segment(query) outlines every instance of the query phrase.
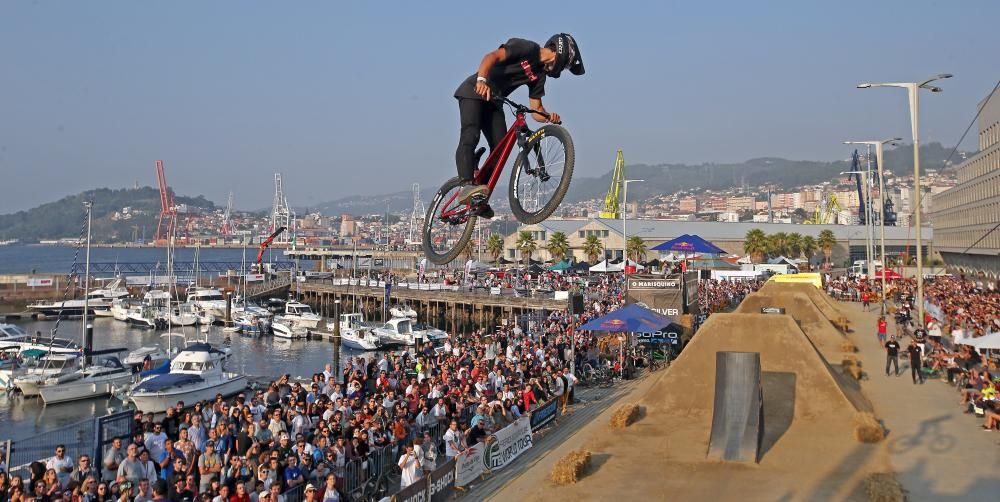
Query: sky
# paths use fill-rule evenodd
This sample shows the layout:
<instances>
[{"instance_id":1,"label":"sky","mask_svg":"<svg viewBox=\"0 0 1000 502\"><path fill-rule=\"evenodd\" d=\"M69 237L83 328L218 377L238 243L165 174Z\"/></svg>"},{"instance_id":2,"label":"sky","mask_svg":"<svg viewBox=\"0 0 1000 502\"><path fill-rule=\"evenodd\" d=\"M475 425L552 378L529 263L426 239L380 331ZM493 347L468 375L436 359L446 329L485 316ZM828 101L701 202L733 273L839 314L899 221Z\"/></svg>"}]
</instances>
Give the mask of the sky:
<instances>
[{"instance_id":1,"label":"sky","mask_svg":"<svg viewBox=\"0 0 1000 502\"><path fill-rule=\"evenodd\" d=\"M910 129L905 90L854 88L860 82L914 81L937 73L954 73L940 94L921 95L921 140L954 145L999 77L997 27L1000 5L996 0L931 1L911 0L816 2L788 1L587 1L496 4L464 1L341 1L322 2L192 1L6 1L0 7L0 214L25 209L90 188L155 185L154 160L164 160L167 180L178 194L205 196L222 205L231 191L238 209L270 208L274 173L281 172L290 205L302 208L342 197L408 190L413 182L435 187L455 174L454 153L458 138L458 108L452 92L488 52L514 35L543 43L553 32L570 32L577 40L588 72L580 78L567 73L546 83L545 107L560 113L577 146L577 176L596 176L611 170L617 149L623 149L626 163L730 162L765 156L810 160L847 159L851 148L840 143L848 139L909 138ZM975 149L975 128L962 148ZM527 101L523 88L512 97Z\"/></svg>"}]
</instances>

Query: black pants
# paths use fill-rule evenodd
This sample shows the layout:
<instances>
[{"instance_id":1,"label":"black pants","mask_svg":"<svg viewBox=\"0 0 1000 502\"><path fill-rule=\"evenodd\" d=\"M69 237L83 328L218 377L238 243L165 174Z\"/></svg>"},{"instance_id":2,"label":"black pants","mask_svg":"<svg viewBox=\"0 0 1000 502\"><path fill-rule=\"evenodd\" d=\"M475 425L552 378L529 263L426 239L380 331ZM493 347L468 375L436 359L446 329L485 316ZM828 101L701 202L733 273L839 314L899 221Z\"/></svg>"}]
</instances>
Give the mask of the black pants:
<instances>
[{"instance_id":1,"label":"black pants","mask_svg":"<svg viewBox=\"0 0 1000 502\"><path fill-rule=\"evenodd\" d=\"M472 180L476 169L475 152L481 133L485 136L491 152L506 133L507 128L503 109L495 104L481 99L458 98L461 125L459 142L456 152L456 164L459 178L466 181Z\"/></svg>"},{"instance_id":2,"label":"black pants","mask_svg":"<svg viewBox=\"0 0 1000 502\"><path fill-rule=\"evenodd\" d=\"M914 383L918 383L918 379L921 383L923 380L923 376L921 372L921 362L917 361L915 362L911 360L911 376Z\"/></svg>"},{"instance_id":3,"label":"black pants","mask_svg":"<svg viewBox=\"0 0 1000 502\"><path fill-rule=\"evenodd\" d=\"M891 356L887 355L886 366L885 371L888 376L890 372L890 365L895 366L895 370L894 374L899 375L899 369L898 356Z\"/></svg>"}]
</instances>

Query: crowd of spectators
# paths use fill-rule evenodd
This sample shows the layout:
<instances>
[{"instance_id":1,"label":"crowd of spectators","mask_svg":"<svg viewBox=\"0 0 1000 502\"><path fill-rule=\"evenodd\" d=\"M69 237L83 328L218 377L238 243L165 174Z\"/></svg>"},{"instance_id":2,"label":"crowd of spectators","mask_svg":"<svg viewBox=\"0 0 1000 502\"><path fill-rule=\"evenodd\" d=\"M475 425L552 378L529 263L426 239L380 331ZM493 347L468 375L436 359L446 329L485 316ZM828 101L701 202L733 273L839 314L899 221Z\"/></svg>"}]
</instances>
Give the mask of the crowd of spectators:
<instances>
[{"instance_id":1,"label":"crowd of spectators","mask_svg":"<svg viewBox=\"0 0 1000 502\"><path fill-rule=\"evenodd\" d=\"M699 310L705 314L726 311L738 305L745 297L761 288L765 281L757 279L751 280L722 280L706 279L700 281L698 293Z\"/></svg>"}]
</instances>

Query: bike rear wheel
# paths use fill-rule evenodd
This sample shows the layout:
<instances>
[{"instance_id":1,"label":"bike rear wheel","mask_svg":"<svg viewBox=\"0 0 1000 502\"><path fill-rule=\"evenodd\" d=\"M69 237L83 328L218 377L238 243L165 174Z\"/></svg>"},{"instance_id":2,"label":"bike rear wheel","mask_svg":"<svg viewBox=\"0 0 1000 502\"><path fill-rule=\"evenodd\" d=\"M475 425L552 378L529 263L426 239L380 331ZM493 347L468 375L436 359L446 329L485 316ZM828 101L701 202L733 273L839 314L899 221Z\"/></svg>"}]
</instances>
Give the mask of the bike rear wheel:
<instances>
[{"instance_id":1,"label":"bike rear wheel","mask_svg":"<svg viewBox=\"0 0 1000 502\"><path fill-rule=\"evenodd\" d=\"M435 196L430 205L424 221L422 236L424 253L431 262L438 265L443 265L452 261L460 255L471 239L477 217L471 214L471 205L467 203L461 204L457 202L457 197L462 181L456 176L444 183Z\"/></svg>"},{"instance_id":2,"label":"bike rear wheel","mask_svg":"<svg viewBox=\"0 0 1000 502\"><path fill-rule=\"evenodd\" d=\"M509 202L514 216L524 224L537 224L549 217L558 207L569 188L575 161L575 152L572 139L567 130L557 125L547 125L534 132L524 150L516 159L509 186Z\"/></svg>"}]
</instances>

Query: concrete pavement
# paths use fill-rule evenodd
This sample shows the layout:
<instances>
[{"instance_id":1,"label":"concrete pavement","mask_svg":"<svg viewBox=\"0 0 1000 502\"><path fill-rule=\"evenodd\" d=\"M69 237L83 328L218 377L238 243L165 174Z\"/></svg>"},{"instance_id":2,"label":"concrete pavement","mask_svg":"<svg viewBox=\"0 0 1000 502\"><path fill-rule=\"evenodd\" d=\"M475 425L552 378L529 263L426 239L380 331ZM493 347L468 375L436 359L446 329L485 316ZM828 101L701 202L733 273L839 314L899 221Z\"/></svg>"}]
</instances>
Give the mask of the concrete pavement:
<instances>
[{"instance_id":1,"label":"concrete pavement","mask_svg":"<svg viewBox=\"0 0 1000 502\"><path fill-rule=\"evenodd\" d=\"M900 376L885 376L885 352L875 336L878 312L863 312L860 304L840 302L840 306L851 321L852 332L849 336L857 346L867 379L862 381L862 387L888 431L886 442L893 468L911 501L939 501L943 500L984 501L1000 501L1000 433L981 430L983 419L963 412L957 388L934 378L916 386L912 382L909 365L904 351L909 339L901 341ZM895 333L895 326L890 325L889 333Z\"/></svg>"}]
</instances>

